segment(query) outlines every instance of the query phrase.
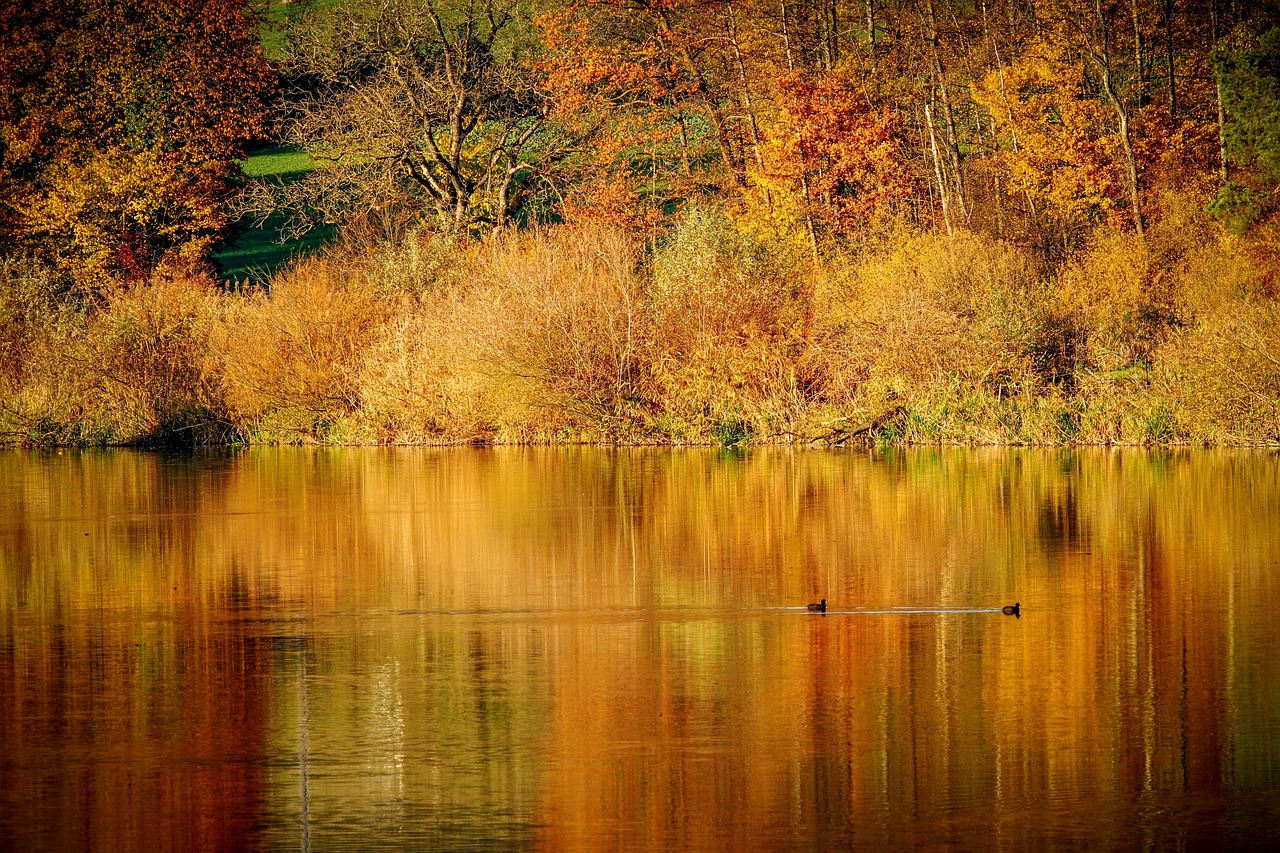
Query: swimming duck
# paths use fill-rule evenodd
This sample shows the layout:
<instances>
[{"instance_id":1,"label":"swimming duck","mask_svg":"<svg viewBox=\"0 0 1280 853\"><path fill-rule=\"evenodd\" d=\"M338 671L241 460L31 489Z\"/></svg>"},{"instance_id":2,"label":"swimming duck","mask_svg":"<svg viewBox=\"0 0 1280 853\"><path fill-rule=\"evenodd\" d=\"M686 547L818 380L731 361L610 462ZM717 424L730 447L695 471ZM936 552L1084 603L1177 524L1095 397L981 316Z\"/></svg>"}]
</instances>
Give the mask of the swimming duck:
<instances>
[{"instance_id":1,"label":"swimming duck","mask_svg":"<svg viewBox=\"0 0 1280 853\"><path fill-rule=\"evenodd\" d=\"M1018 602L1013 605L1007 605L1002 608L1002 613L1005 615L1012 615L1020 618L1020 602Z\"/></svg>"},{"instance_id":2,"label":"swimming duck","mask_svg":"<svg viewBox=\"0 0 1280 853\"><path fill-rule=\"evenodd\" d=\"M819 603L811 603L806 606L809 611L822 612L826 612L826 600L825 598Z\"/></svg>"}]
</instances>

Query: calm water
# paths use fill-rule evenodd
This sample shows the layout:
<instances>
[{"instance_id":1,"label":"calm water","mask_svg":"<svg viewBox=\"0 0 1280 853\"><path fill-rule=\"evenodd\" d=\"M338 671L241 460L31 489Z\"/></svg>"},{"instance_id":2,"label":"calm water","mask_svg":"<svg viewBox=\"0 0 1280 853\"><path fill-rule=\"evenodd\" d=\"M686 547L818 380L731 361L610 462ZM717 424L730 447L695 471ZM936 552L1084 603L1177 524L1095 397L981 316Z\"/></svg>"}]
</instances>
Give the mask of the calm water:
<instances>
[{"instance_id":1,"label":"calm water","mask_svg":"<svg viewBox=\"0 0 1280 853\"><path fill-rule=\"evenodd\" d=\"M23 849L547 849L1040 848L1263 847L1280 836L1280 456L1264 453L921 451L917 452L370 450L262 450L178 458L130 452L0 453L0 847ZM802 605L826 597L831 611L812 615ZM1020 600L1021 619L994 609Z\"/></svg>"}]
</instances>

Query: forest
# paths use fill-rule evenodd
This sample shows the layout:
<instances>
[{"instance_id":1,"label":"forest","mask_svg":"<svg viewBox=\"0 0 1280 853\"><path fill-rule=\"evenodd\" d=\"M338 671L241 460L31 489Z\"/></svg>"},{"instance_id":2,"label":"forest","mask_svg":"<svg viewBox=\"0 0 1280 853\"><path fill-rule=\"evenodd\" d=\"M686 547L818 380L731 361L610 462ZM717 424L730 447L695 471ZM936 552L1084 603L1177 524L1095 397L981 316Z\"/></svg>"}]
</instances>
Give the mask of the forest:
<instances>
[{"instance_id":1,"label":"forest","mask_svg":"<svg viewBox=\"0 0 1280 853\"><path fill-rule=\"evenodd\" d=\"M1274 445L1280 442L1280 3L1237 0L34 0L0 5L0 441L11 445L604 443L609 444L1141 444ZM231 268L221 253L269 231L289 260L248 271Z\"/></svg>"}]
</instances>

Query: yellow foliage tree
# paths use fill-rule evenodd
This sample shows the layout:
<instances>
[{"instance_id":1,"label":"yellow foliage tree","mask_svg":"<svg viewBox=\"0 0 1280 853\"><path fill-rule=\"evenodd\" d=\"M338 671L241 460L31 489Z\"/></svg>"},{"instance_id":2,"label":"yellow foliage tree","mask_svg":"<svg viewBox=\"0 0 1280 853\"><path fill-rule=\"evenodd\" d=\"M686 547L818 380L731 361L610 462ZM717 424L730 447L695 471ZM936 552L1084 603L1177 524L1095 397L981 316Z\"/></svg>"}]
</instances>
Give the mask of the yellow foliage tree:
<instances>
[{"instance_id":1,"label":"yellow foliage tree","mask_svg":"<svg viewBox=\"0 0 1280 853\"><path fill-rule=\"evenodd\" d=\"M146 278L152 270L175 272L198 263L217 237L217 228L224 221L216 194L209 185L217 179L191 170L152 150L134 152L113 148L57 172L49 180L45 193L33 196L23 209L29 235L46 239L60 267L74 271L81 286L100 287L122 275L128 281Z\"/></svg>"},{"instance_id":2,"label":"yellow foliage tree","mask_svg":"<svg viewBox=\"0 0 1280 853\"><path fill-rule=\"evenodd\" d=\"M162 266L193 263L203 256L227 220L220 203L230 191L245 144L263 132L265 100L274 84L274 74L261 53L248 0L28 0L0 5L0 32L7 36L0 54L0 242L11 241L50 257L84 286L97 286L106 278L137 280Z\"/></svg>"},{"instance_id":3,"label":"yellow foliage tree","mask_svg":"<svg viewBox=\"0 0 1280 853\"><path fill-rule=\"evenodd\" d=\"M989 112L1002 141L1001 157L1008 168L1010 192L1027 195L1031 201L1065 223L1103 220L1123 201L1125 192L1121 165L1116 155L1118 143L1110 129L1110 119L1106 106L1088 89L1083 64L1069 59L1062 42L1042 39L1033 42L1016 62L988 73L972 85L973 99Z\"/></svg>"}]
</instances>

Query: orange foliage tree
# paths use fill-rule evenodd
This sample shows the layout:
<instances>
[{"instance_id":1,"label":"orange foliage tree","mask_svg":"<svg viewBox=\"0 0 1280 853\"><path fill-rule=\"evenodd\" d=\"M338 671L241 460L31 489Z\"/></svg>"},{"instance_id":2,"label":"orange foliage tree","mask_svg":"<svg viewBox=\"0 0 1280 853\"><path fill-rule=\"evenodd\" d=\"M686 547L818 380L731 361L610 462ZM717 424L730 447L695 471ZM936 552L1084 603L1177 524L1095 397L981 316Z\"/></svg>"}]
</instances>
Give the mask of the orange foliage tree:
<instances>
[{"instance_id":1,"label":"orange foliage tree","mask_svg":"<svg viewBox=\"0 0 1280 853\"><path fill-rule=\"evenodd\" d=\"M737 23L750 14L729 0L573 0L564 8L536 20L546 52L539 65L545 89L557 103L556 113L586 133L567 165L574 162L579 169L560 172L569 188L565 208L571 215L592 212L589 218L600 218L596 196L631 200L630 206L646 220L679 207L688 198L736 193L746 184L746 163L759 127L752 94L746 91L743 52L753 46Z\"/></svg>"},{"instance_id":2,"label":"orange foliage tree","mask_svg":"<svg viewBox=\"0 0 1280 853\"><path fill-rule=\"evenodd\" d=\"M685 117L677 103L682 93L681 80L657 40L603 40L584 8L575 6L539 16L535 21L545 51L536 66L540 88L550 105L549 119L559 127L561 143L558 150L543 161L539 176L553 188L561 218L570 221L587 221L635 228L651 223L674 188L668 178L677 168L677 145L684 132Z\"/></svg>"},{"instance_id":3,"label":"orange foliage tree","mask_svg":"<svg viewBox=\"0 0 1280 853\"><path fill-rule=\"evenodd\" d=\"M0 226L10 238L38 248L86 284L99 284L108 278L137 278L160 266L199 262L227 222L221 205L247 141L263 133L265 100L274 81L255 36L256 21L243 0L33 0L0 8L0 29L12 35L13 45L0 62L0 195L8 201Z\"/></svg>"},{"instance_id":4,"label":"orange foliage tree","mask_svg":"<svg viewBox=\"0 0 1280 853\"><path fill-rule=\"evenodd\" d=\"M810 74L797 73L780 80L782 118L773 132L788 141L776 171L798 184L803 183L810 209L834 234L845 235L856 233L877 217L891 213L901 203L918 192L920 183L911 167L902 118L894 109L870 107L864 94L850 80L838 73Z\"/></svg>"}]
</instances>

